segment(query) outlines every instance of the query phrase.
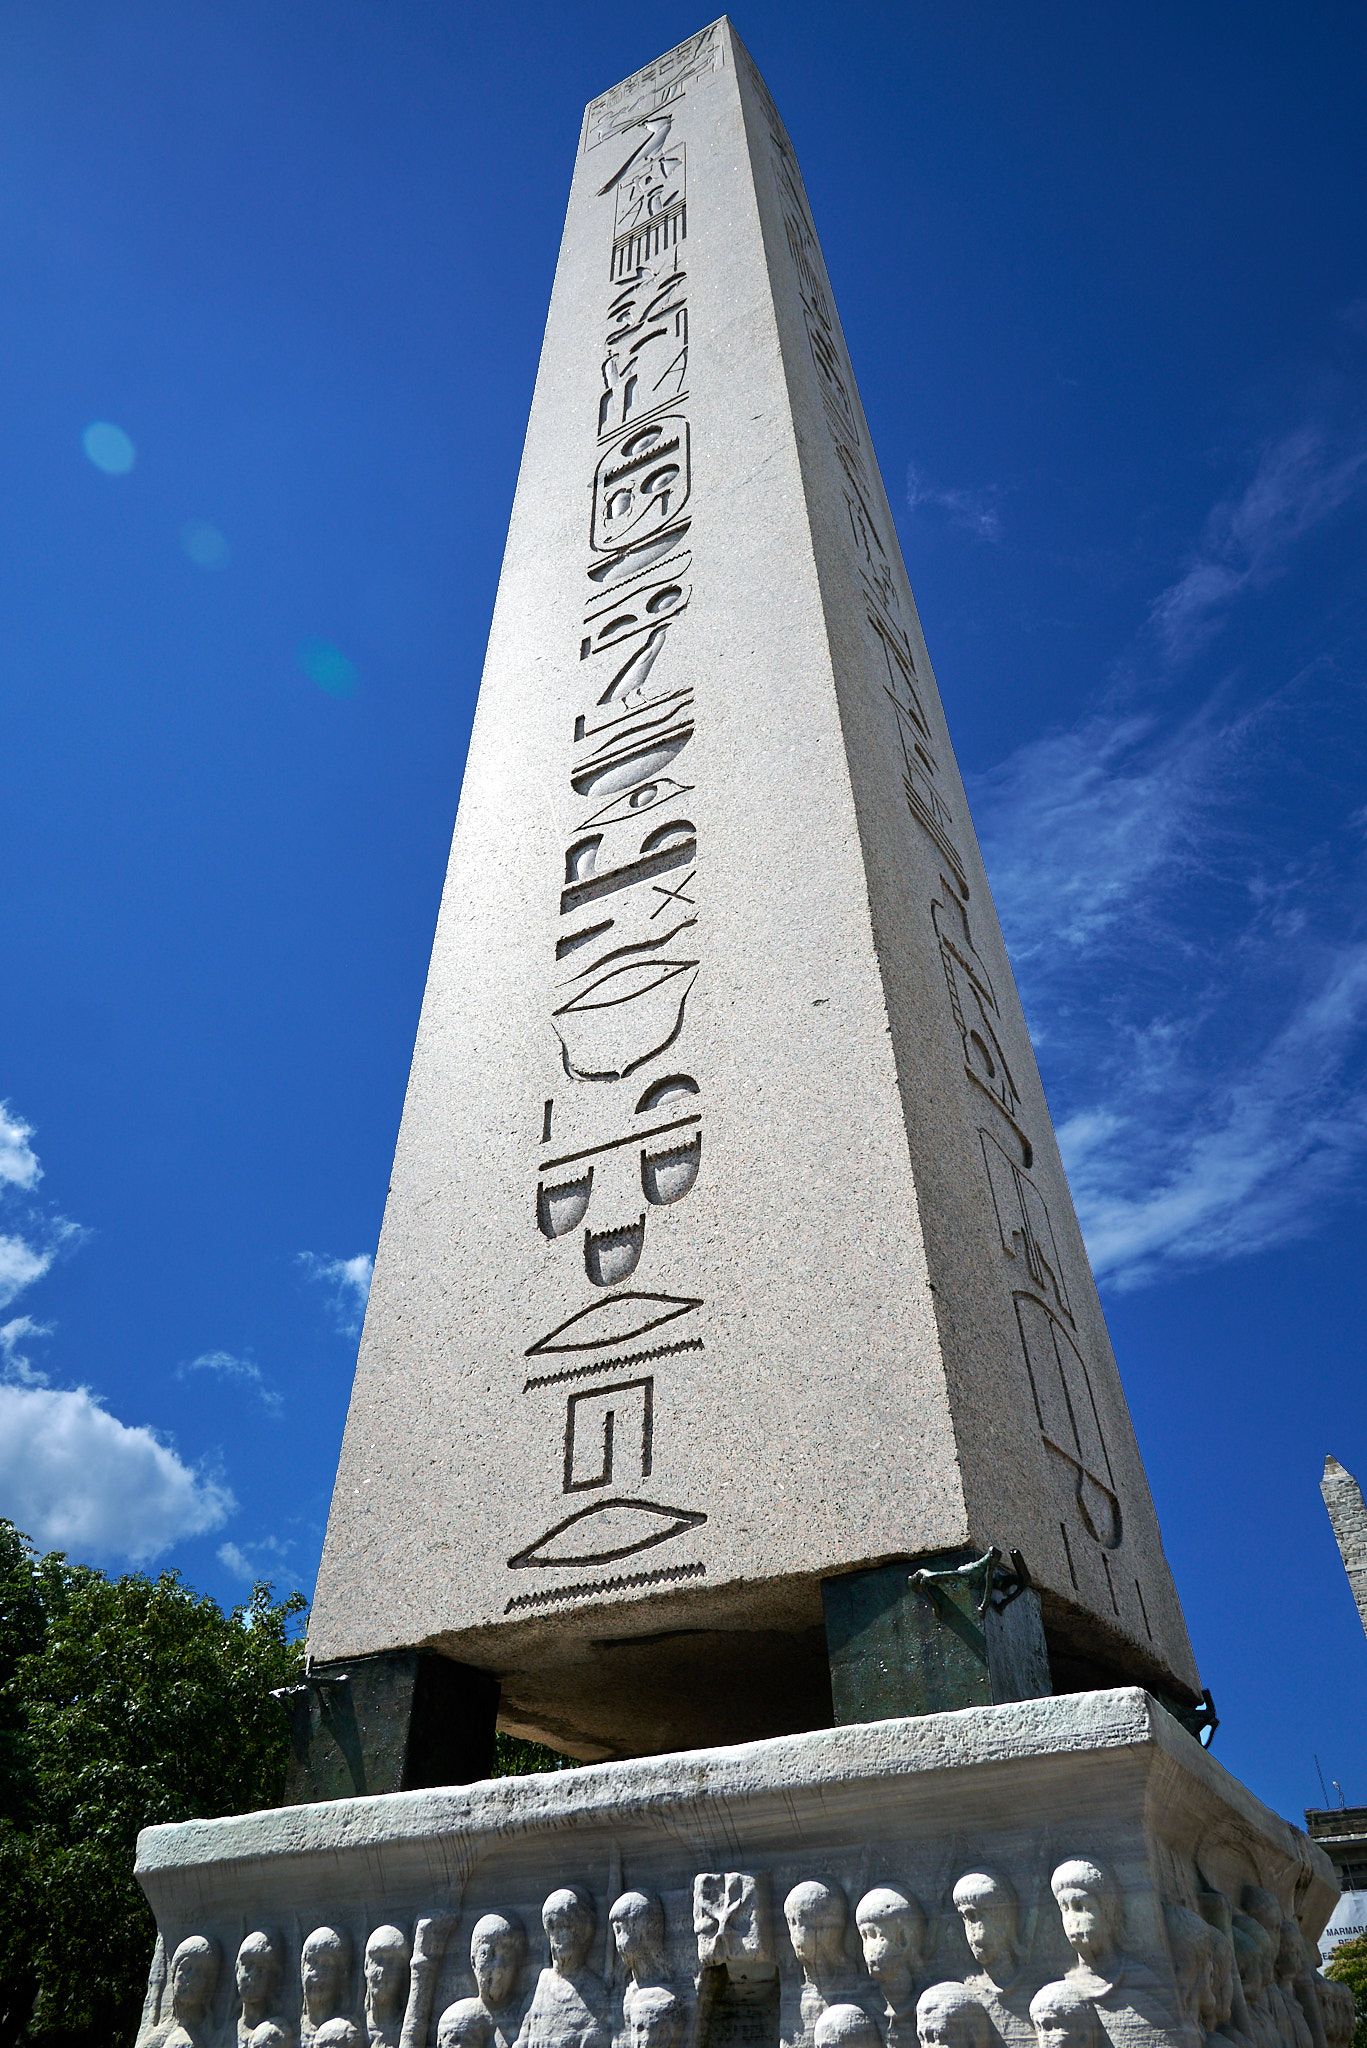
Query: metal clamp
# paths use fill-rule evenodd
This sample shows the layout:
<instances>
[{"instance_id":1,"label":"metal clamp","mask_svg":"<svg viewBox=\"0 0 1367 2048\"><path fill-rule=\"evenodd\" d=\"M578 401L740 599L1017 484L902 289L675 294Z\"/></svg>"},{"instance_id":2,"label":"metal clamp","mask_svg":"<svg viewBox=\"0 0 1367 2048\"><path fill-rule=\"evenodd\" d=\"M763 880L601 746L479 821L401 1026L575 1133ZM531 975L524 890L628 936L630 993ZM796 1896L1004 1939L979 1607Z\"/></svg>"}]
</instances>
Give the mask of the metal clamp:
<instances>
[{"instance_id":1,"label":"metal clamp","mask_svg":"<svg viewBox=\"0 0 1367 2048\"><path fill-rule=\"evenodd\" d=\"M1013 1548L1009 1568L1002 1564L1000 1550L993 1545L980 1557L960 1567L936 1571L921 1568L910 1575L909 1586L929 1597L942 1617L952 1604L951 1588L961 1587L973 1594L975 1614L984 1623L989 1609L998 1614L1032 1584L1031 1577L1021 1553Z\"/></svg>"}]
</instances>

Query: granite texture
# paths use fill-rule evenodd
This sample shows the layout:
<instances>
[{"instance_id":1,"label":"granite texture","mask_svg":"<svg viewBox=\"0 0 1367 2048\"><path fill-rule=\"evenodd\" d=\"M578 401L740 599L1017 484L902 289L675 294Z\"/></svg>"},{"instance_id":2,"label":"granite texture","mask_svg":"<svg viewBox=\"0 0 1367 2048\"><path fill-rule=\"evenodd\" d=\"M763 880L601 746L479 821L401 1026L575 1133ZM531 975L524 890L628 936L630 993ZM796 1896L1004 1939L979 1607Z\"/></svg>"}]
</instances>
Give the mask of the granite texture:
<instances>
[{"instance_id":1,"label":"granite texture","mask_svg":"<svg viewBox=\"0 0 1367 2048\"><path fill-rule=\"evenodd\" d=\"M843 1728L743 1746L144 1830L136 1867L160 1931L141 2039L153 2043L177 2020L190 2048L229 2048L269 2022L284 2040L393 2041L415 2048L437 2042L660 2043L676 2032L704 2048L745 2040L755 2048L820 2048L855 2024L871 2048L929 2048L937 2007L988 2011L994 2047L1034 2048L1031 2001L1082 2004L1098 2048L1198 2042L1224 2009L1225 2040L1305 2046L1267 1965L1274 1926L1293 1986L1338 1892L1324 1852L1259 1804L1142 1691L1126 1689ZM632 2005L654 1987L660 2031L639 2042ZM251 1962L246 2033L232 1960L246 1948ZM486 1967L500 1924L515 1967L501 1978ZM174 2013L177 1958L195 1974Z\"/></svg>"},{"instance_id":2,"label":"granite texture","mask_svg":"<svg viewBox=\"0 0 1367 2048\"><path fill-rule=\"evenodd\" d=\"M1321 1482L1321 1489L1360 1619L1367 1632L1367 1510L1360 1485L1337 1459L1330 1455L1326 1459Z\"/></svg>"},{"instance_id":3,"label":"granite texture","mask_svg":"<svg viewBox=\"0 0 1367 2048\"><path fill-rule=\"evenodd\" d=\"M1038 1589L1057 1687L1143 1681L1194 1700L1200 1685L791 144L748 55L724 20L592 104L585 118L318 1585L309 1648L322 1661L421 1644L500 1677L503 1725L591 1760L799 1730L830 1720L820 1583L845 1571L948 1549L1021 1551Z\"/></svg>"}]
</instances>

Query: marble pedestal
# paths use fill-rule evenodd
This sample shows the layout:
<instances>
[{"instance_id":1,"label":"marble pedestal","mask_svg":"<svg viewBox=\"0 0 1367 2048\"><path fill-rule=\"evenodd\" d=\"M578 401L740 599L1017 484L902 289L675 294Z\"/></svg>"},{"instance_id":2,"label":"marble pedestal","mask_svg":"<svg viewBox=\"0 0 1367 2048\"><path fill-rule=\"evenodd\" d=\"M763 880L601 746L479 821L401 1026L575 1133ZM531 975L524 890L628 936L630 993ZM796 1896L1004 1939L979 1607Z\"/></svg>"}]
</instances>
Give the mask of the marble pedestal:
<instances>
[{"instance_id":1,"label":"marble pedestal","mask_svg":"<svg viewBox=\"0 0 1367 2048\"><path fill-rule=\"evenodd\" d=\"M1144 1691L1127 1688L837 1728L764 1742L146 1829L136 1869L160 1928L141 2040L166 2040L175 2021L194 2048L309 2047L500 2048L779 2048L779 2043L914 2048L919 1998L922 2040L957 2048L1035 2048L1030 2001L1050 1985L1051 2041L1133 2048L1152 2039L1195 2048L1223 2022L1225 2042L1336 2048L1307 1958L1338 1894L1322 1850L1255 1800ZM253 1999L244 2026L233 1961L254 1935ZM561 1965L550 1969L542 1909L559 1892L551 1920ZM307 1948L309 2003L301 2003L301 1955ZM967 1945L975 1924L989 1967ZM960 1987L927 2002L928 1986Z\"/></svg>"}]
</instances>

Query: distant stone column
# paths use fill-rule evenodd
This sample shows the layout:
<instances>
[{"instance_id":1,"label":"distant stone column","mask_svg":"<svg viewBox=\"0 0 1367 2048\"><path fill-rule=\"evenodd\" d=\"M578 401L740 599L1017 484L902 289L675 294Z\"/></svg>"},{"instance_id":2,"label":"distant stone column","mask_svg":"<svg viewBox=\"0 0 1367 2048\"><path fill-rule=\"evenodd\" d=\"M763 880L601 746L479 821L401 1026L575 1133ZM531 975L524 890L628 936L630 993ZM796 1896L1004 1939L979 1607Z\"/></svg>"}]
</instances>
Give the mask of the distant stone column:
<instances>
[{"instance_id":1,"label":"distant stone column","mask_svg":"<svg viewBox=\"0 0 1367 2048\"><path fill-rule=\"evenodd\" d=\"M1321 1489L1363 1627L1367 1632L1367 1508L1359 1482L1331 1455L1326 1457Z\"/></svg>"}]
</instances>

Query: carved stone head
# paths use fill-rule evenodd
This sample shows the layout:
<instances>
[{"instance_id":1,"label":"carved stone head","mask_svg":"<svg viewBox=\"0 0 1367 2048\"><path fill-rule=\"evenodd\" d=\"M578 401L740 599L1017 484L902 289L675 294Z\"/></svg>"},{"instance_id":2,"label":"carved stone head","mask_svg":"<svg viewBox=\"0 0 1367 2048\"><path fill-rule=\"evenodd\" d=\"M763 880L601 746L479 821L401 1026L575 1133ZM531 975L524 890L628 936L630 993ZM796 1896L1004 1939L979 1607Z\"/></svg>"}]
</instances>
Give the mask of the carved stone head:
<instances>
[{"instance_id":1,"label":"carved stone head","mask_svg":"<svg viewBox=\"0 0 1367 2048\"><path fill-rule=\"evenodd\" d=\"M1273 1955L1271 1939L1264 1928L1247 1913L1235 1912L1232 1923L1232 1936L1236 1966L1246 1999L1260 2003L1272 1975Z\"/></svg>"},{"instance_id":2,"label":"carved stone head","mask_svg":"<svg viewBox=\"0 0 1367 2048\"><path fill-rule=\"evenodd\" d=\"M961 1983L947 1982L930 1987L921 1995L916 2007L916 2027L921 2048L991 2048L993 2029L986 2010Z\"/></svg>"},{"instance_id":3,"label":"carved stone head","mask_svg":"<svg viewBox=\"0 0 1367 2048\"><path fill-rule=\"evenodd\" d=\"M334 2017L345 2000L351 1957L350 1941L346 1933L324 1926L314 1930L306 1939L301 1950L300 1973L305 2011L309 2019L317 2028Z\"/></svg>"},{"instance_id":4,"label":"carved stone head","mask_svg":"<svg viewBox=\"0 0 1367 2048\"><path fill-rule=\"evenodd\" d=\"M542 1912L543 1925L549 1944L552 1967L561 1975L572 1975L584 1966L594 1937L596 1918L589 1894L578 1885L554 1890L545 1900Z\"/></svg>"},{"instance_id":5,"label":"carved stone head","mask_svg":"<svg viewBox=\"0 0 1367 2048\"><path fill-rule=\"evenodd\" d=\"M926 1936L926 1918L918 1901L896 1887L884 1886L867 1891L856 1907L855 1917L868 1974L895 2004L904 1996L923 1960Z\"/></svg>"},{"instance_id":6,"label":"carved stone head","mask_svg":"<svg viewBox=\"0 0 1367 2048\"><path fill-rule=\"evenodd\" d=\"M1046 1984L1033 1998L1029 2009L1039 2048L1096 2048L1099 2032L1096 2010L1090 2000L1077 1985L1067 1980Z\"/></svg>"},{"instance_id":7,"label":"carved stone head","mask_svg":"<svg viewBox=\"0 0 1367 2048\"><path fill-rule=\"evenodd\" d=\"M664 1913L659 1899L637 1891L627 1891L611 1905L609 1916L617 1957L628 1972L634 1974L643 1967L659 1966L664 1950Z\"/></svg>"},{"instance_id":8,"label":"carved stone head","mask_svg":"<svg viewBox=\"0 0 1367 2048\"><path fill-rule=\"evenodd\" d=\"M520 1921L500 1913L488 1913L477 1921L471 1936L470 1959L480 1999L492 2011L502 2010L511 1998L525 1958L526 1936Z\"/></svg>"},{"instance_id":9,"label":"carved stone head","mask_svg":"<svg viewBox=\"0 0 1367 2048\"><path fill-rule=\"evenodd\" d=\"M482 1998L465 1998L454 2003L442 2013L437 2029L437 2048L489 2048L493 2030L490 2015Z\"/></svg>"},{"instance_id":10,"label":"carved stone head","mask_svg":"<svg viewBox=\"0 0 1367 2048\"><path fill-rule=\"evenodd\" d=\"M266 1933L257 1930L244 1939L236 1956L235 1981L244 2012L268 2010L275 1997L281 1973L281 1957L276 1945Z\"/></svg>"},{"instance_id":11,"label":"carved stone head","mask_svg":"<svg viewBox=\"0 0 1367 2048\"><path fill-rule=\"evenodd\" d=\"M1055 1868L1050 1885L1060 1911L1064 1933L1080 1964L1093 1968L1119 1948L1121 1913L1120 1893L1113 1877L1100 1864L1088 1859L1072 1859Z\"/></svg>"},{"instance_id":12,"label":"carved stone head","mask_svg":"<svg viewBox=\"0 0 1367 2048\"><path fill-rule=\"evenodd\" d=\"M846 2003L837 2003L827 2007L817 2020L814 2030L814 2048L882 2048L882 2037L876 2024L860 2007Z\"/></svg>"},{"instance_id":13,"label":"carved stone head","mask_svg":"<svg viewBox=\"0 0 1367 2048\"><path fill-rule=\"evenodd\" d=\"M386 1923L373 1931L367 1941L364 1958L365 1995L367 2010L373 2015L391 2013L407 2002L410 1954L407 1938L398 1927Z\"/></svg>"},{"instance_id":14,"label":"carved stone head","mask_svg":"<svg viewBox=\"0 0 1367 2048\"><path fill-rule=\"evenodd\" d=\"M1212 1930L1200 1915L1179 1904L1168 1904L1164 1911L1177 1988L1185 2018L1207 2030L1215 2024L1214 1957Z\"/></svg>"},{"instance_id":15,"label":"carved stone head","mask_svg":"<svg viewBox=\"0 0 1367 2048\"><path fill-rule=\"evenodd\" d=\"M253 2028L248 2038L248 2048L293 2048L293 2038L290 2028L283 2022L275 2020L265 2020Z\"/></svg>"},{"instance_id":16,"label":"carved stone head","mask_svg":"<svg viewBox=\"0 0 1367 2048\"><path fill-rule=\"evenodd\" d=\"M335 2016L319 2026L314 2036L314 2048L362 2048L362 2038L359 2029L354 2023L342 2016Z\"/></svg>"},{"instance_id":17,"label":"carved stone head","mask_svg":"<svg viewBox=\"0 0 1367 2048\"><path fill-rule=\"evenodd\" d=\"M681 2001L670 1991L662 1987L651 1987L641 1991L632 1999L629 2038L630 2048L683 2048L687 2015Z\"/></svg>"},{"instance_id":18,"label":"carved stone head","mask_svg":"<svg viewBox=\"0 0 1367 2048\"><path fill-rule=\"evenodd\" d=\"M205 1936L191 1936L180 1943L173 1955L170 1970L173 2015L178 2025L188 2028L201 2025L205 2019L217 1985L220 1966L220 1954L217 1944Z\"/></svg>"},{"instance_id":19,"label":"carved stone head","mask_svg":"<svg viewBox=\"0 0 1367 2048\"><path fill-rule=\"evenodd\" d=\"M953 1903L960 1916L969 1950L982 1969L999 1981L1011 1977L1017 1969L1020 1957L1019 1904L1014 1887L1008 1877L996 1872L977 1870L965 1873L953 1886Z\"/></svg>"},{"instance_id":20,"label":"carved stone head","mask_svg":"<svg viewBox=\"0 0 1367 2048\"><path fill-rule=\"evenodd\" d=\"M807 1972L837 1970L844 1961L844 1938L848 1915L847 1901L841 1889L816 1881L803 1881L791 1890L784 1902L784 1912L795 1957Z\"/></svg>"}]
</instances>

